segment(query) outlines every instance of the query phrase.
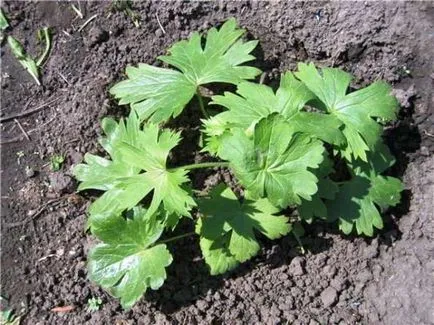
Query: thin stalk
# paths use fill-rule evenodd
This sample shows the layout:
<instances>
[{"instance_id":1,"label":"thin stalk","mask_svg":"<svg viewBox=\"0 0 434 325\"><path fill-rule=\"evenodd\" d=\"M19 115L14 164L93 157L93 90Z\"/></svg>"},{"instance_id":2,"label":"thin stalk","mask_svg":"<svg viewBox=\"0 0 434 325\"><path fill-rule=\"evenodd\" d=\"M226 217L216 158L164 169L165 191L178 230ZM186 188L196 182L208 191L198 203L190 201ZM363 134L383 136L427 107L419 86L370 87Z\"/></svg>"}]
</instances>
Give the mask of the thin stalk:
<instances>
[{"instance_id":1,"label":"thin stalk","mask_svg":"<svg viewBox=\"0 0 434 325\"><path fill-rule=\"evenodd\" d=\"M189 233L182 234L177 236L171 237L167 239L159 241L155 244L159 244L166 243L178 240L182 238L191 236L197 234L194 232L187 232Z\"/></svg>"},{"instance_id":2,"label":"thin stalk","mask_svg":"<svg viewBox=\"0 0 434 325\"><path fill-rule=\"evenodd\" d=\"M300 248L301 253L304 255L306 253L300 237L299 235L294 232L292 232Z\"/></svg>"},{"instance_id":3,"label":"thin stalk","mask_svg":"<svg viewBox=\"0 0 434 325\"><path fill-rule=\"evenodd\" d=\"M182 169L188 170L204 168L223 167L228 167L230 163L226 162L204 162L206 163L201 163L191 164L174 168L170 169L173 171L173 170Z\"/></svg>"},{"instance_id":4,"label":"thin stalk","mask_svg":"<svg viewBox=\"0 0 434 325\"><path fill-rule=\"evenodd\" d=\"M45 43L45 49L41 56L40 57L36 62L37 66L39 66L43 65L43 64L48 57L49 54L51 50L51 38L50 31L48 27L44 27L41 31L40 29L41 36L40 34L41 39L43 39Z\"/></svg>"},{"instance_id":5,"label":"thin stalk","mask_svg":"<svg viewBox=\"0 0 434 325\"><path fill-rule=\"evenodd\" d=\"M197 90L196 95L196 96L198 100L200 109L202 113L206 119L210 119L208 118L210 117L204 106L203 98L202 97L199 92L199 90Z\"/></svg>"}]
</instances>

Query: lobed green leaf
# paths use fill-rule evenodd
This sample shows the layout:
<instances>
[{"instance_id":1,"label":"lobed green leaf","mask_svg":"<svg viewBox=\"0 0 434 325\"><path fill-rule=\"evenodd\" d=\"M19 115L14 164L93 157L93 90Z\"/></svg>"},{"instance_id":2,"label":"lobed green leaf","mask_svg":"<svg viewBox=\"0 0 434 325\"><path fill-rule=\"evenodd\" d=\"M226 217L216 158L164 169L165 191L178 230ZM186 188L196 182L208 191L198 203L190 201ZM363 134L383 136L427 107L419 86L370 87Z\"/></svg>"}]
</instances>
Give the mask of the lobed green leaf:
<instances>
[{"instance_id":1,"label":"lobed green leaf","mask_svg":"<svg viewBox=\"0 0 434 325\"><path fill-rule=\"evenodd\" d=\"M278 113L289 122L288 126L295 132L302 132L318 138L326 142L338 145L344 144L345 140L342 133L339 128L342 124L336 117L326 114L308 112L302 111L307 103L317 97L301 82L296 79L292 73L288 72L282 75L280 85L275 94L269 86L247 82L243 82L238 85L237 92L238 95L225 91L224 96L213 96L212 104L220 105L228 109L228 110L213 117L219 119L221 125L225 125L228 130L237 127L251 131L259 120L273 113ZM205 133L209 134L209 125L205 125Z\"/></svg>"},{"instance_id":2,"label":"lobed green leaf","mask_svg":"<svg viewBox=\"0 0 434 325\"><path fill-rule=\"evenodd\" d=\"M206 262L210 268L211 274L221 274L233 268L238 264L246 261L257 254L260 248L255 236L255 232L259 232L271 239L275 239L290 232L291 228L286 217L273 215L280 211L266 199L260 199L256 201L251 201L248 196L245 201L241 204L231 189L222 184L214 188L210 194L210 199L199 199L199 209L203 217L199 221L196 230L201 237L200 244Z\"/></svg>"},{"instance_id":3,"label":"lobed green leaf","mask_svg":"<svg viewBox=\"0 0 434 325\"><path fill-rule=\"evenodd\" d=\"M339 69L331 68L322 68L319 72L313 64L309 64L299 63L298 70L295 74L318 98L325 106L328 113L335 117L344 124L343 133L347 141L347 145L341 148L342 155L349 161L359 158L367 162L366 152L373 149L379 140L382 132L382 127L374 118L380 118L384 121L390 121L395 119L398 109L398 103L395 97L391 96L391 87L382 81L376 82L365 88L347 94L348 87L352 78L349 74Z\"/></svg>"},{"instance_id":4,"label":"lobed green leaf","mask_svg":"<svg viewBox=\"0 0 434 325\"><path fill-rule=\"evenodd\" d=\"M233 134L224 138L220 156L230 162L236 176L242 185L255 197L268 198L272 204L284 208L292 204L301 204L301 199L311 200L312 195L316 193L318 189L317 185L318 179L308 168L317 168L322 161L324 148L320 141L298 133L294 134L288 122L280 114L273 114L258 122L254 129L253 138L249 138L243 131L236 129Z\"/></svg>"},{"instance_id":5,"label":"lobed green leaf","mask_svg":"<svg viewBox=\"0 0 434 325\"><path fill-rule=\"evenodd\" d=\"M99 244L90 251L88 261L89 278L105 289L120 300L122 307L128 309L141 298L148 288L155 290L160 288L166 278L165 268L171 264L172 257L165 244L155 244L165 227L151 218L146 218L146 210L139 208L135 208L132 216L125 219L119 216L107 222L97 224L94 234L105 243Z\"/></svg>"},{"instance_id":6,"label":"lobed green leaf","mask_svg":"<svg viewBox=\"0 0 434 325\"><path fill-rule=\"evenodd\" d=\"M115 123L111 120L106 120L103 127L108 136L100 141L111 156L111 160L88 154L85 158L85 164L79 164L72 170L75 176L81 183L78 190L91 189L97 189L107 191L90 206L89 226L97 218L110 218L118 215L127 209L131 209L147 196L152 194L151 200L148 211L149 215L155 213L162 203L169 215L173 214L179 216L190 216L190 209L195 206L195 202L182 185L188 182L187 171L182 169L170 170L166 168L167 160L170 150L174 148L180 140L180 135L171 131L159 129L157 125L148 124L141 130L136 114L133 110L126 122ZM171 223L172 227L174 223L172 219Z\"/></svg>"},{"instance_id":7,"label":"lobed green leaf","mask_svg":"<svg viewBox=\"0 0 434 325\"><path fill-rule=\"evenodd\" d=\"M239 39L245 31L237 28L236 19L230 19L218 30L214 28L209 30L204 48L202 44L202 36L194 32L190 39L175 43L169 50L170 55L158 57L159 59L179 69L181 71L155 67L145 64L141 64L137 67L127 67L127 80L122 81L111 88L110 91L116 98L120 99L120 104L129 104L138 114L141 120L149 119L151 122L158 123L179 115L195 94L199 85L218 82L237 84L246 79L252 79L261 73L259 69L247 66L239 66L255 58L250 54L257 45L257 41L244 42Z\"/></svg>"},{"instance_id":8,"label":"lobed green leaf","mask_svg":"<svg viewBox=\"0 0 434 325\"><path fill-rule=\"evenodd\" d=\"M359 160L350 165L355 176L349 181L341 185L334 201L328 201L327 206L330 220L339 220L339 226L344 233L349 234L355 225L358 234L364 234L368 236L373 236L374 228L383 229L383 222L377 206L382 210L386 209L390 206L394 206L400 202L400 194L403 189L403 184L399 179L392 177L386 177L379 174L392 165L394 161L388 149L381 143L377 143L375 151L370 151L368 155L369 163Z\"/></svg>"}]
</instances>

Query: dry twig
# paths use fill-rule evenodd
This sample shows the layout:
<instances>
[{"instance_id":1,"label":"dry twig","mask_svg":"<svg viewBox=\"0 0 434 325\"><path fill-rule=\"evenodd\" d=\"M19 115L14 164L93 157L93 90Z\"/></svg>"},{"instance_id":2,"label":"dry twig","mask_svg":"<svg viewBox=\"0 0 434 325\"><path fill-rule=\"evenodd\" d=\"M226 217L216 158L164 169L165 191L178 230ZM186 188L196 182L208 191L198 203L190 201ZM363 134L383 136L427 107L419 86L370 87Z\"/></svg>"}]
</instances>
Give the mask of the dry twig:
<instances>
[{"instance_id":1,"label":"dry twig","mask_svg":"<svg viewBox=\"0 0 434 325\"><path fill-rule=\"evenodd\" d=\"M156 15L157 22L159 26L163 33L164 34L166 34L166 32L160 21L158 14L157 12Z\"/></svg>"},{"instance_id":2,"label":"dry twig","mask_svg":"<svg viewBox=\"0 0 434 325\"><path fill-rule=\"evenodd\" d=\"M26 138L28 140L30 140L30 138L28 134L24 129L21 124L17 119L14 119L15 122L18 126L23 134Z\"/></svg>"},{"instance_id":3,"label":"dry twig","mask_svg":"<svg viewBox=\"0 0 434 325\"><path fill-rule=\"evenodd\" d=\"M33 109L27 110L17 114L1 118L0 119L0 123L3 123L8 121L13 120L32 114L37 112L45 108L59 99L60 98L56 98L52 100L44 103L41 105Z\"/></svg>"},{"instance_id":4,"label":"dry twig","mask_svg":"<svg viewBox=\"0 0 434 325\"><path fill-rule=\"evenodd\" d=\"M99 15L96 14L91 17L82 25L81 26L78 30L78 32L80 32L93 20Z\"/></svg>"}]
</instances>

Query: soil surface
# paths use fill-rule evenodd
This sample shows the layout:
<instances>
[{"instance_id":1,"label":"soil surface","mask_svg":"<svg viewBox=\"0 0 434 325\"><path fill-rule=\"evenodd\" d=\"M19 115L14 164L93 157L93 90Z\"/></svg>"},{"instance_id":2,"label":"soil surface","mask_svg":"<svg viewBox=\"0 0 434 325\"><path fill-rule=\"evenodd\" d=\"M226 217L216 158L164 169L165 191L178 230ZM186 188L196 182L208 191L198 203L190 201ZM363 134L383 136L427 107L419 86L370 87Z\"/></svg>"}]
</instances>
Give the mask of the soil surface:
<instances>
[{"instance_id":1,"label":"soil surface","mask_svg":"<svg viewBox=\"0 0 434 325\"><path fill-rule=\"evenodd\" d=\"M124 12L110 13L110 2L81 2L82 19L75 14L68 2L5 2L1 5L9 18L11 26L6 33L19 39L34 56L41 50L34 35L39 27L50 26L55 30L53 51L42 70L42 87L38 87L12 56L4 41L1 48L1 131L1 223L1 294L22 318L22 324L354 324L434 324L434 157L434 68L434 6L432 2L269 2L136 2L133 9L142 19L138 29ZM401 205L387 212L385 229L371 239L340 235L335 225L319 224L309 227L302 241L307 253L301 255L294 239L289 237L273 242L264 240L261 254L228 275L215 277L209 275L201 256L196 238L187 238L171 246L175 261L168 269L168 279L160 291L150 291L131 311L123 311L118 302L86 279L86 252L94 240L84 233L85 213L91 194L75 194L76 184L70 174L70 167L79 162L87 151L100 152L96 139L100 133L99 121L105 115L123 115L126 108L118 108L108 93L109 86L122 79L126 64L152 63L174 42L187 37L192 32L220 24L229 17L236 17L252 38L260 40L256 65L267 73L265 82L275 83L282 71L293 69L298 61L312 61L320 65L341 67L355 75L354 85L359 86L381 78L392 83L402 107L399 121L387 129L386 138L398 160L391 174L403 179L406 188ZM217 179L228 179L222 170L205 175L193 174L194 182L203 187ZM49 165L51 155L62 153L67 157L60 171L52 172ZM100 297L103 302L100 310L92 312L86 308L90 297ZM176 159L188 162L203 158L194 152L184 151ZM11 120L6 118L45 104L38 112ZM71 312L63 313L50 311L57 306L75 306ZM193 108L183 119L196 121L198 116ZM79 31L80 26L93 15L97 16Z\"/></svg>"}]
</instances>

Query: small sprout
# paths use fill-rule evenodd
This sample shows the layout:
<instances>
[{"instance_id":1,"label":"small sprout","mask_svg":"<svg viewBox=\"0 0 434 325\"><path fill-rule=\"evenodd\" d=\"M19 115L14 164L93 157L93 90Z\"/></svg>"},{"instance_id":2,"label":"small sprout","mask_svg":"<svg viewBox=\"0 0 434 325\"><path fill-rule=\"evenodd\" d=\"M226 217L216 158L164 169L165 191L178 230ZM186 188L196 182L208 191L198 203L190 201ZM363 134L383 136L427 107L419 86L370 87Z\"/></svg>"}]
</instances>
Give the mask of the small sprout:
<instances>
[{"instance_id":1,"label":"small sprout","mask_svg":"<svg viewBox=\"0 0 434 325\"><path fill-rule=\"evenodd\" d=\"M87 303L87 307L89 311L97 311L101 308L102 304L103 303L101 298L97 297L98 298L93 297L89 299L88 299Z\"/></svg>"},{"instance_id":2,"label":"small sprout","mask_svg":"<svg viewBox=\"0 0 434 325\"><path fill-rule=\"evenodd\" d=\"M39 87L41 84L39 80L39 71L38 66L34 60L27 54L23 47L21 43L12 36L8 36L8 43L11 50L13 54L19 62L28 72L36 82Z\"/></svg>"},{"instance_id":3,"label":"small sprout","mask_svg":"<svg viewBox=\"0 0 434 325\"><path fill-rule=\"evenodd\" d=\"M3 325L18 325L20 324L21 316L17 316L12 309L1 310L1 315L0 324Z\"/></svg>"},{"instance_id":4,"label":"small sprout","mask_svg":"<svg viewBox=\"0 0 434 325\"><path fill-rule=\"evenodd\" d=\"M0 9L0 30L3 31L7 29L9 27L9 23L5 14L3 10L4 9Z\"/></svg>"},{"instance_id":5,"label":"small sprout","mask_svg":"<svg viewBox=\"0 0 434 325\"><path fill-rule=\"evenodd\" d=\"M305 254L305 250L303 245L301 239L305 234L305 232L304 228L300 222L295 222L297 223L293 223L292 232L299 246L300 247L296 247L300 250L300 253L304 255Z\"/></svg>"},{"instance_id":6,"label":"small sprout","mask_svg":"<svg viewBox=\"0 0 434 325\"><path fill-rule=\"evenodd\" d=\"M50 159L50 166L52 171L58 171L61 169L62 165L63 164L65 160L65 156L63 155L54 154Z\"/></svg>"},{"instance_id":7,"label":"small sprout","mask_svg":"<svg viewBox=\"0 0 434 325\"><path fill-rule=\"evenodd\" d=\"M36 63L38 67L42 66L47 59L51 50L52 42L51 44L52 39L52 35L51 30L48 26L38 30L37 33L37 37L39 41L45 44L45 48L43 52L39 58L37 59Z\"/></svg>"},{"instance_id":8,"label":"small sprout","mask_svg":"<svg viewBox=\"0 0 434 325\"><path fill-rule=\"evenodd\" d=\"M41 85L39 78L40 77L40 73L39 69L47 59L51 49L51 31L47 26L42 29L38 30L37 34L38 40L45 43L45 48L43 52L39 58L35 61L29 54L27 54L24 48L20 42L12 36L8 36L8 43L11 50L13 54L20 63L28 72L39 86Z\"/></svg>"}]
</instances>

